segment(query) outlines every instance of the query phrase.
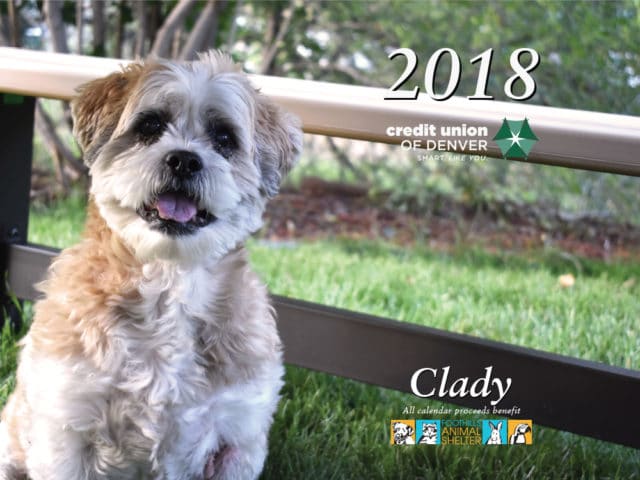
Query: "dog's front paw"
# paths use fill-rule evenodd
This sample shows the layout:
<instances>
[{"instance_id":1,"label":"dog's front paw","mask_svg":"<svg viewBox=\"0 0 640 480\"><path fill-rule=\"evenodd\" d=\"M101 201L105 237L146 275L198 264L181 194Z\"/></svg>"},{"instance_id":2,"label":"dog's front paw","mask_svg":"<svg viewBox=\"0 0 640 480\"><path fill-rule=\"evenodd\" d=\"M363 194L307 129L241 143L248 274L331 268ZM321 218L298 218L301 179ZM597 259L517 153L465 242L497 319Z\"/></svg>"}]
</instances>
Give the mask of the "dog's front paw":
<instances>
[{"instance_id":1,"label":"dog's front paw","mask_svg":"<svg viewBox=\"0 0 640 480\"><path fill-rule=\"evenodd\" d=\"M224 478L224 471L226 466L234 455L234 448L227 446L223 446L218 450L209 454L206 461L203 472L203 480L212 480L222 478Z\"/></svg>"},{"instance_id":2,"label":"dog's front paw","mask_svg":"<svg viewBox=\"0 0 640 480\"><path fill-rule=\"evenodd\" d=\"M204 469L203 476L204 480L212 480L214 477L216 470L215 462L216 458L216 454L211 454L207 459Z\"/></svg>"}]
</instances>

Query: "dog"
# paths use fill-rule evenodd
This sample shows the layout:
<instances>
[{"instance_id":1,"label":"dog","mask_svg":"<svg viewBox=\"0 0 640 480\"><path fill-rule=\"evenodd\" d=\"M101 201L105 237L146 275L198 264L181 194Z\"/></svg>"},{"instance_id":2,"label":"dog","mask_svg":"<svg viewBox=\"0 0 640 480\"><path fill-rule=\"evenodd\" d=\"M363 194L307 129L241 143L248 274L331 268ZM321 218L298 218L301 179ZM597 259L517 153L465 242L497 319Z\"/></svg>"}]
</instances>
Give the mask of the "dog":
<instances>
[{"instance_id":1,"label":"dog","mask_svg":"<svg viewBox=\"0 0 640 480\"><path fill-rule=\"evenodd\" d=\"M411 426L401 422L396 422L393 424L394 438L394 444L399 445L411 445L416 444L412 436L414 432L414 430Z\"/></svg>"},{"instance_id":2,"label":"dog","mask_svg":"<svg viewBox=\"0 0 640 480\"><path fill-rule=\"evenodd\" d=\"M437 444L437 423L425 423L422 427L422 435L420 439L419 444L429 444L433 445Z\"/></svg>"},{"instance_id":3,"label":"dog","mask_svg":"<svg viewBox=\"0 0 640 480\"><path fill-rule=\"evenodd\" d=\"M283 382L282 348L265 286L250 269L242 241L260 228L266 201L277 193L281 180L300 155L302 140L300 121L257 91L230 58L212 50L193 62L175 63L159 59L133 63L122 70L82 86L72 104L74 132L90 172L92 186L83 242L60 253L39 288L45 296L36 304L33 324L21 344L16 387L3 412L0 424L0 479L65 480L105 480L145 478L163 480L251 479L260 475L267 452L267 438Z\"/></svg>"}]
</instances>

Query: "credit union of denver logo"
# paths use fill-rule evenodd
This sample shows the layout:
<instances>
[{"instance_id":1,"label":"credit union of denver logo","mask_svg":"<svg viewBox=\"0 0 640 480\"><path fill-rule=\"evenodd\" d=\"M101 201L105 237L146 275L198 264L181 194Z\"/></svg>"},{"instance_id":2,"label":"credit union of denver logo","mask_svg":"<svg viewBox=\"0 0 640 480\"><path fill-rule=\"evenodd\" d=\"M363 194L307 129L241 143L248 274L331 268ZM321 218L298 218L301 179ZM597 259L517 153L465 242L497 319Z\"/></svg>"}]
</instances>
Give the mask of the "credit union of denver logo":
<instances>
[{"instance_id":1,"label":"credit union of denver logo","mask_svg":"<svg viewBox=\"0 0 640 480\"><path fill-rule=\"evenodd\" d=\"M490 419L396 419L390 421L390 445L518 445L533 445L533 423L531 419L518 419L492 418Z\"/></svg>"},{"instance_id":2,"label":"credit union of denver logo","mask_svg":"<svg viewBox=\"0 0 640 480\"><path fill-rule=\"evenodd\" d=\"M498 144L504 159L527 159L530 152L535 143L539 140L529 125L528 119L520 120L509 120L505 118L499 130L496 134L493 139Z\"/></svg>"}]
</instances>

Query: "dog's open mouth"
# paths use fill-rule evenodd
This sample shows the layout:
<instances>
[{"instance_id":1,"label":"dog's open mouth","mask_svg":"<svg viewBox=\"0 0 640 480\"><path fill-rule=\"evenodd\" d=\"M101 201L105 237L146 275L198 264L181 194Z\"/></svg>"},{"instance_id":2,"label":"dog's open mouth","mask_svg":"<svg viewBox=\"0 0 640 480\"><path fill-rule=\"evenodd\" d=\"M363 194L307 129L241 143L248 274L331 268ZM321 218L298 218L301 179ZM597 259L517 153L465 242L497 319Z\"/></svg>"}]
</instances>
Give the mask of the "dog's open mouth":
<instances>
[{"instance_id":1,"label":"dog's open mouth","mask_svg":"<svg viewBox=\"0 0 640 480\"><path fill-rule=\"evenodd\" d=\"M216 217L208 211L202 209L198 209L198 200L184 192L180 191L167 191L160 194L150 202L137 210L138 215L150 224L152 228L156 229L168 234L177 235L188 234L193 233L199 229L208 225L215 221Z\"/></svg>"}]
</instances>

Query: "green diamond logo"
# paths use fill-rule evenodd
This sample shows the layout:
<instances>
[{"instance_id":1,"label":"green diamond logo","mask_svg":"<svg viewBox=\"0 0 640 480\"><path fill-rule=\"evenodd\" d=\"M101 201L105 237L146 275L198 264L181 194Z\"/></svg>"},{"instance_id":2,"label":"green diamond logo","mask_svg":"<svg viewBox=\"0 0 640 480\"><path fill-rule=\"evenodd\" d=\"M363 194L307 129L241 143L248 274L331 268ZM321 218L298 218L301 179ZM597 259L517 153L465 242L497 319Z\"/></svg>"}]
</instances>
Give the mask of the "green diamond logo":
<instances>
[{"instance_id":1,"label":"green diamond logo","mask_svg":"<svg viewBox=\"0 0 640 480\"><path fill-rule=\"evenodd\" d=\"M504 158L519 159L527 159L528 156L534 144L539 140L531 128L526 118L523 120L508 120L505 118L499 130L493 139L498 145Z\"/></svg>"}]
</instances>

